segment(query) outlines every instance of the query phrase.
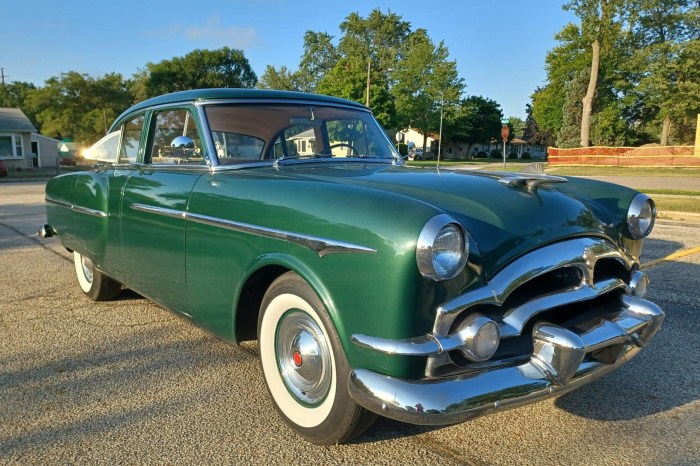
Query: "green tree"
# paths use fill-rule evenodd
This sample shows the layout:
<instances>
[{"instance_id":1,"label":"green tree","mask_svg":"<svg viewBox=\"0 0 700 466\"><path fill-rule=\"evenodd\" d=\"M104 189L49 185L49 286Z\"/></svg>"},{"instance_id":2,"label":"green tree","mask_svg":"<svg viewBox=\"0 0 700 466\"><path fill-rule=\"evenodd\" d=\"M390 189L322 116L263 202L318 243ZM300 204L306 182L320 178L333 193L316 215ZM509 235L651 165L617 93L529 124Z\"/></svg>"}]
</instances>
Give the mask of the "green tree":
<instances>
[{"instance_id":1,"label":"green tree","mask_svg":"<svg viewBox=\"0 0 700 466\"><path fill-rule=\"evenodd\" d=\"M20 108L38 130L40 127L36 118L36 113L32 107L27 104L27 97L30 92L37 88L34 84L26 82L15 81L7 84L0 84L0 107Z\"/></svg>"},{"instance_id":2,"label":"green tree","mask_svg":"<svg viewBox=\"0 0 700 466\"><path fill-rule=\"evenodd\" d=\"M263 89L274 89L296 91L300 91L302 86L300 85L297 72L291 72L286 66L282 66L279 70L270 65L267 65L264 73L261 77L257 84L257 87Z\"/></svg>"},{"instance_id":3,"label":"green tree","mask_svg":"<svg viewBox=\"0 0 700 466\"><path fill-rule=\"evenodd\" d=\"M127 83L120 74L111 73L99 78L93 78L85 74L72 71L47 80L44 87L30 90L27 96L27 104L36 111L36 116L44 135L59 138L72 137L75 141L85 145L90 145L105 135L111 122L132 103L132 99Z\"/></svg>"},{"instance_id":4,"label":"green tree","mask_svg":"<svg viewBox=\"0 0 700 466\"><path fill-rule=\"evenodd\" d=\"M473 144L485 143L500 137L502 113L499 105L493 100L479 96L470 96L461 100L450 123L443 132L446 139L467 144L467 153L471 159L472 149Z\"/></svg>"},{"instance_id":5,"label":"green tree","mask_svg":"<svg viewBox=\"0 0 700 466\"><path fill-rule=\"evenodd\" d=\"M509 122L509 126L511 129L514 136L523 137L526 127L526 121L516 116L511 116L508 118Z\"/></svg>"},{"instance_id":6,"label":"green tree","mask_svg":"<svg viewBox=\"0 0 700 466\"><path fill-rule=\"evenodd\" d=\"M224 47L217 50L195 50L184 56L162 61L156 64L150 62L146 66L148 76L145 88L146 94L150 97L172 92L200 88L248 88L255 87L257 78L242 50Z\"/></svg>"},{"instance_id":7,"label":"green tree","mask_svg":"<svg viewBox=\"0 0 700 466\"><path fill-rule=\"evenodd\" d=\"M302 60L302 71L308 75L315 69L326 73L318 81L315 90L319 92L333 95L368 104L381 124L387 127L394 127L397 121L395 104L391 92L391 86L394 79L392 72L401 58L401 53L405 50L404 45L410 33L410 24L402 20L400 16L390 11L385 14L377 7L365 19L356 13L351 13L340 25L341 35L337 48L330 48L330 36L316 35L315 41L308 41L309 33L305 37L305 43L320 46L322 60L310 59L316 48L305 47L306 52ZM327 68L332 63L332 68ZM314 64L315 68L308 64Z\"/></svg>"},{"instance_id":8,"label":"green tree","mask_svg":"<svg viewBox=\"0 0 700 466\"><path fill-rule=\"evenodd\" d=\"M541 130L550 134L557 134L562 127L564 115L563 110L567 83L581 70L585 69L590 62L581 33L580 28L576 25L569 23L562 30L555 34L555 39L560 43L546 54L545 61L545 69L547 73L547 82L545 86L536 89L532 96L532 116Z\"/></svg>"},{"instance_id":9,"label":"green tree","mask_svg":"<svg viewBox=\"0 0 700 466\"><path fill-rule=\"evenodd\" d=\"M700 82L700 70L698 66L698 42L700 38L700 2L688 0L630 0L632 4L628 17L631 27L634 53L628 65L637 71L638 83L638 101L652 121L648 123L661 126L660 137L662 146L668 144L673 121L681 132L675 131L678 141L688 141L692 136L682 130L689 120L695 120L695 116L700 108L700 94L697 89Z\"/></svg>"},{"instance_id":10,"label":"green tree","mask_svg":"<svg viewBox=\"0 0 700 466\"><path fill-rule=\"evenodd\" d=\"M449 122L459 104L464 85L463 81L458 75L455 61L449 59L449 52L443 41L434 46L424 29L418 29L410 35L403 48L401 61L397 64L392 76L395 80L392 90L399 116L399 124L405 127L409 126L417 129L424 135L423 150L426 150L428 133L439 131L440 115Z\"/></svg>"},{"instance_id":11,"label":"green tree","mask_svg":"<svg viewBox=\"0 0 700 466\"><path fill-rule=\"evenodd\" d=\"M589 78L587 69L578 73L570 79L565 88L565 95L563 109L563 118L562 125L557 133L557 146L561 148L566 148L579 147L580 143L580 135L583 101L583 96L585 95Z\"/></svg>"},{"instance_id":12,"label":"green tree","mask_svg":"<svg viewBox=\"0 0 700 466\"><path fill-rule=\"evenodd\" d=\"M588 72L589 80L585 95L582 100L582 114L580 120L580 146L587 147L590 142L590 130L591 116L593 109L593 102L598 85L601 52L605 57L611 54L616 40L621 30L620 12L624 10L626 0L572 0L564 5L564 9L573 11L581 20L581 28L583 40L591 46L590 65Z\"/></svg>"},{"instance_id":13,"label":"green tree","mask_svg":"<svg viewBox=\"0 0 700 466\"><path fill-rule=\"evenodd\" d=\"M339 52L333 44L333 36L323 32L318 32L307 30L304 36L304 51L300 62L299 69L296 73L296 80L301 90L305 92L316 92L320 81L333 69L340 57Z\"/></svg>"},{"instance_id":14,"label":"green tree","mask_svg":"<svg viewBox=\"0 0 700 466\"><path fill-rule=\"evenodd\" d=\"M537 123L537 122L533 115L533 107L529 102L526 106L526 114L525 129L523 135L525 140L532 144L540 144L548 147L554 145L556 138L552 133L542 130Z\"/></svg>"}]
</instances>

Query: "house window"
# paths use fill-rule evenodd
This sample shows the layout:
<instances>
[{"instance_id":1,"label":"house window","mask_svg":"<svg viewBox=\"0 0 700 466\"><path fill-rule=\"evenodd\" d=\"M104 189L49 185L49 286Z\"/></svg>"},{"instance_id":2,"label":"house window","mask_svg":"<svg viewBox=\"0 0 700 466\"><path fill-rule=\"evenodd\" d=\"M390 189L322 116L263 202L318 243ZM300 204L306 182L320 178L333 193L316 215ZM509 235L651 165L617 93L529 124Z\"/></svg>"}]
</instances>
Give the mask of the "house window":
<instances>
[{"instance_id":1,"label":"house window","mask_svg":"<svg viewBox=\"0 0 700 466\"><path fill-rule=\"evenodd\" d=\"M19 157L23 157L22 142L21 138L15 135L11 134L0 134L0 158Z\"/></svg>"}]
</instances>

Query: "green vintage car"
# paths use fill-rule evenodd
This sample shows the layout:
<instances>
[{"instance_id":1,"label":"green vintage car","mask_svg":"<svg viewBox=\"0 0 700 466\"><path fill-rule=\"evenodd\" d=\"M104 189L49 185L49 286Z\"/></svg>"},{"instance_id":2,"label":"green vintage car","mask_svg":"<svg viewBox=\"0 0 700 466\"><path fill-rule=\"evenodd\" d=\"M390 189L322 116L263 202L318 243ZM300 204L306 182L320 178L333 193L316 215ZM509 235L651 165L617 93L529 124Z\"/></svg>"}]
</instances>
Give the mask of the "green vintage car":
<instances>
[{"instance_id":1,"label":"green vintage car","mask_svg":"<svg viewBox=\"0 0 700 466\"><path fill-rule=\"evenodd\" d=\"M648 344L664 319L662 309L644 299L649 279L638 269L643 239L651 232L655 218L655 205L647 196L625 187L582 179L522 174L412 168L405 165L390 139L365 106L333 97L279 91L212 89L167 94L135 105L117 119L108 135L90 150L96 168L55 177L46 185L47 224L40 229L41 237L55 236L73 253L79 286L91 300L108 300L126 286L232 343L257 339L264 378L280 417L296 432L316 444L340 443L364 431L378 415L415 424L450 424L564 393L616 369Z\"/></svg>"}]
</instances>

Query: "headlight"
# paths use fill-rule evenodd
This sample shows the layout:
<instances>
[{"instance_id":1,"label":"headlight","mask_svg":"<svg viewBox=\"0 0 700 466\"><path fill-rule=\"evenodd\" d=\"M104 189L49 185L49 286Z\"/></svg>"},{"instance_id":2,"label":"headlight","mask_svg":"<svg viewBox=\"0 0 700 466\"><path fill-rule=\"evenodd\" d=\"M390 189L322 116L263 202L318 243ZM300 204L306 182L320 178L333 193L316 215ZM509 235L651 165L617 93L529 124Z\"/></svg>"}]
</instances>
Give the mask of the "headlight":
<instances>
[{"instance_id":1,"label":"headlight","mask_svg":"<svg viewBox=\"0 0 700 466\"><path fill-rule=\"evenodd\" d=\"M628 226L629 231L633 239L641 239L648 236L651 232L653 228L656 216L656 208L653 200L644 194L640 193L634 197L630 205L627 216Z\"/></svg>"},{"instance_id":2,"label":"headlight","mask_svg":"<svg viewBox=\"0 0 700 466\"><path fill-rule=\"evenodd\" d=\"M425 277L437 281L445 280L453 278L464 268L468 257L469 249L467 235L463 228L448 215L441 214L428 221L421 232L417 244L417 263L420 273Z\"/></svg>"},{"instance_id":3,"label":"headlight","mask_svg":"<svg viewBox=\"0 0 700 466\"><path fill-rule=\"evenodd\" d=\"M498 347L500 340L500 331L496 322L485 316L480 314L472 314L465 319L460 325L457 332L464 343L460 349L466 358L475 362L482 362L491 358L495 353Z\"/></svg>"}]
</instances>

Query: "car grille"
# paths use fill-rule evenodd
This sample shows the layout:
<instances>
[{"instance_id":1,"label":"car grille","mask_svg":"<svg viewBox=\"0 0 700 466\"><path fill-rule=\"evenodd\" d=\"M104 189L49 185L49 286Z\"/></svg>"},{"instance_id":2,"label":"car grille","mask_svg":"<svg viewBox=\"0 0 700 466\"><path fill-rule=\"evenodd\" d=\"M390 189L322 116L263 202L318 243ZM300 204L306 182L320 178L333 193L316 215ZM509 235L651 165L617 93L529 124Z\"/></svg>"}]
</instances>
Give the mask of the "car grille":
<instances>
[{"instance_id":1,"label":"car grille","mask_svg":"<svg viewBox=\"0 0 700 466\"><path fill-rule=\"evenodd\" d=\"M536 323L547 322L564 327L574 327L577 322L603 315L619 304L620 295L635 292L629 285L637 265L610 241L594 238L578 238L547 246L522 257L506 267L490 280L487 286L467 292L445 303L438 308L433 334L438 339L450 337L466 317L476 312L486 315L498 323L501 333L501 341L497 352L491 360L483 363L474 363L466 359L458 349L428 356L426 377L439 377L500 366L513 365L529 359L533 351L532 331Z\"/></svg>"}]
</instances>

